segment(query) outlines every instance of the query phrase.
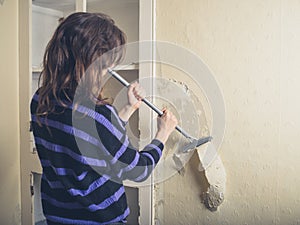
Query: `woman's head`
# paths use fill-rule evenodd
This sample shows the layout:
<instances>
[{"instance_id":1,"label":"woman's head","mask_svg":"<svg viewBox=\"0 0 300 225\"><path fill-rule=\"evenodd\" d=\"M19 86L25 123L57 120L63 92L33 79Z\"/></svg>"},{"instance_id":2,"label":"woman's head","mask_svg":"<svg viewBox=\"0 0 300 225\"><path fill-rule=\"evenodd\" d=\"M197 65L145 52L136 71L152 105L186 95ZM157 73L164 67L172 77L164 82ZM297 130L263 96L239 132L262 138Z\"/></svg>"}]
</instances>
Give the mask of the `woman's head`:
<instances>
[{"instance_id":1,"label":"woman's head","mask_svg":"<svg viewBox=\"0 0 300 225\"><path fill-rule=\"evenodd\" d=\"M81 90L83 97L91 97L98 98L97 94L101 88L101 73L111 66L117 64L122 60L124 53L124 48L121 46L125 44L125 34L115 25L113 20L109 16L99 13L85 13L81 12L72 14L65 19L61 21L48 45L44 56L43 69L40 79L42 82L39 92L39 101L38 114L46 114L52 111L54 107L51 103L51 99L63 104L63 99L73 99L76 90L79 84L84 80L84 84Z\"/></svg>"}]
</instances>

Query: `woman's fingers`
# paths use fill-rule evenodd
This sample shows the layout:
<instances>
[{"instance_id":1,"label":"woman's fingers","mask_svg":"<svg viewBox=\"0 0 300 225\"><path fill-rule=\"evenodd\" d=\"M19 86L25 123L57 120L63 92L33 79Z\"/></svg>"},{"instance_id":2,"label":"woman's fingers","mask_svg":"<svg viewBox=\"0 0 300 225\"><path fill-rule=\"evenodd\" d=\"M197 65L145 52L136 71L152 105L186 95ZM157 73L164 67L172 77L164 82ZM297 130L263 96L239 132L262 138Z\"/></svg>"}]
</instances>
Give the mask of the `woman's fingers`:
<instances>
[{"instance_id":1,"label":"woman's fingers","mask_svg":"<svg viewBox=\"0 0 300 225\"><path fill-rule=\"evenodd\" d=\"M145 97L145 91L138 82L133 82L133 83L129 85L127 94L128 96L128 102L130 106L132 106L137 109L141 104L142 99Z\"/></svg>"},{"instance_id":2,"label":"woman's fingers","mask_svg":"<svg viewBox=\"0 0 300 225\"><path fill-rule=\"evenodd\" d=\"M139 83L135 82L132 84L133 89L132 87L132 90L134 95L138 100L142 100L145 96L145 91L144 89Z\"/></svg>"},{"instance_id":3,"label":"woman's fingers","mask_svg":"<svg viewBox=\"0 0 300 225\"><path fill-rule=\"evenodd\" d=\"M135 84L133 83L129 85L128 89L128 93L133 93L133 89L135 88Z\"/></svg>"},{"instance_id":4,"label":"woman's fingers","mask_svg":"<svg viewBox=\"0 0 300 225\"><path fill-rule=\"evenodd\" d=\"M163 139L161 140L166 140L169 136L171 133L175 128L178 123L177 119L173 113L165 108L163 110L163 115L157 118L158 124L157 123L158 127L159 137ZM162 136L160 135L163 134Z\"/></svg>"}]
</instances>

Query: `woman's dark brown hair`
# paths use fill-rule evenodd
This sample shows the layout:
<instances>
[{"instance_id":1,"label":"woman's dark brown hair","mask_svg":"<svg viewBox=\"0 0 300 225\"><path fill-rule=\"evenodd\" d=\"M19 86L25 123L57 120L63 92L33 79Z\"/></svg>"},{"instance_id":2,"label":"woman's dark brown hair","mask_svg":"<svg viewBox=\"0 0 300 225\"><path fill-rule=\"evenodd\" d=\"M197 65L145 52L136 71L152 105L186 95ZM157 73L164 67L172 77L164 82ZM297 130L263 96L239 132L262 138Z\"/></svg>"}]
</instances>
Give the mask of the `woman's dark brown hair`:
<instances>
[{"instance_id":1,"label":"woman's dark brown hair","mask_svg":"<svg viewBox=\"0 0 300 225\"><path fill-rule=\"evenodd\" d=\"M100 13L85 13L81 12L72 14L65 19L61 21L47 47L44 55L43 68L40 78L39 99L37 111L37 116L46 115L54 111L54 104L64 105L66 101L72 102L75 94L79 89L81 98L90 98L101 102L101 98L99 94L101 89L101 73L110 66L118 64L122 60L124 53L125 35L115 24L113 20L108 16Z\"/></svg>"}]
</instances>

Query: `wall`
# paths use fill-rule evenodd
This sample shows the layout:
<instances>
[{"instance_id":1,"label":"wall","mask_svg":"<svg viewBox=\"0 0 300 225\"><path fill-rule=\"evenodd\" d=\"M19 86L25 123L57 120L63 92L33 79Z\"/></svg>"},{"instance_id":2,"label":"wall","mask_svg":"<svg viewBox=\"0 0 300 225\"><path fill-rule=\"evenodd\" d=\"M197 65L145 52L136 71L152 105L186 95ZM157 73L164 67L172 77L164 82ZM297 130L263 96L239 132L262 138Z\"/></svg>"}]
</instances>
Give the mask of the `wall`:
<instances>
[{"instance_id":1,"label":"wall","mask_svg":"<svg viewBox=\"0 0 300 225\"><path fill-rule=\"evenodd\" d=\"M120 28L121 29L126 33L128 43L138 41L139 35L139 23L138 25L139 17L139 2L137 1L125 1L121 2L115 1L107 1L104 3L99 2L95 1L88 2L86 11L91 12L101 12L106 14L110 16Z\"/></svg>"},{"instance_id":2,"label":"wall","mask_svg":"<svg viewBox=\"0 0 300 225\"><path fill-rule=\"evenodd\" d=\"M0 99L1 106L0 111L0 122L1 126L0 135L0 177L1 181L0 196L1 208L0 212L1 224L8 224L10 225L21 224L20 219L20 164L19 131L19 112L18 67L18 1L4 1L3 6L0 5L0 28L1 32L0 47L0 71L1 77L0 88L1 92Z\"/></svg>"},{"instance_id":3,"label":"wall","mask_svg":"<svg viewBox=\"0 0 300 225\"><path fill-rule=\"evenodd\" d=\"M195 154L188 164L184 175L176 175L157 186L156 201L156 216L162 225L193 224L236 225L240 224L257 225L290 225L300 224L300 180L299 176L300 166L299 162L300 156L299 146L300 120L299 90L300 74L299 62L300 56L300 2L296 0L229 0L225 1L215 0L157 0L156 18L157 34L157 40L170 41L193 51L207 64L215 76L223 93L226 109L226 130L223 142L219 150L227 175L227 187L224 202L216 212L211 212L204 207L199 196L205 188L206 182L201 174L197 172L198 161ZM184 78L175 75L175 78L184 82ZM170 76L167 69L163 70L166 77Z\"/></svg>"}]
</instances>

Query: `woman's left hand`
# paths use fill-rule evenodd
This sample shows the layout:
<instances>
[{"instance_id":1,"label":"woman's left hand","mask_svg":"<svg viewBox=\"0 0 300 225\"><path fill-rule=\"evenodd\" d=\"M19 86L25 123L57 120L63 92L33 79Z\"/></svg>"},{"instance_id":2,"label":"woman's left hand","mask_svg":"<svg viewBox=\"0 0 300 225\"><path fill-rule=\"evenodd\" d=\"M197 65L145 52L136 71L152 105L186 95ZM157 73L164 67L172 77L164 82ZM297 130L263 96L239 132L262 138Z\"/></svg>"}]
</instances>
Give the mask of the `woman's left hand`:
<instances>
[{"instance_id":1,"label":"woman's left hand","mask_svg":"<svg viewBox=\"0 0 300 225\"><path fill-rule=\"evenodd\" d=\"M134 82L129 86L127 94L128 98L128 105L134 109L135 110L139 108L142 102L142 100L145 96L145 91L143 87L137 82Z\"/></svg>"}]
</instances>

